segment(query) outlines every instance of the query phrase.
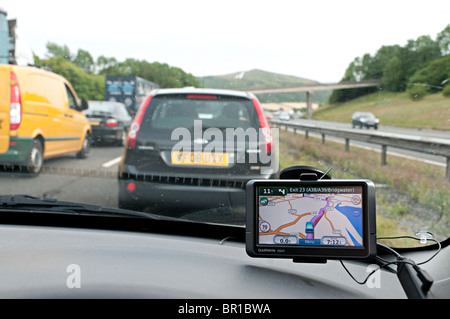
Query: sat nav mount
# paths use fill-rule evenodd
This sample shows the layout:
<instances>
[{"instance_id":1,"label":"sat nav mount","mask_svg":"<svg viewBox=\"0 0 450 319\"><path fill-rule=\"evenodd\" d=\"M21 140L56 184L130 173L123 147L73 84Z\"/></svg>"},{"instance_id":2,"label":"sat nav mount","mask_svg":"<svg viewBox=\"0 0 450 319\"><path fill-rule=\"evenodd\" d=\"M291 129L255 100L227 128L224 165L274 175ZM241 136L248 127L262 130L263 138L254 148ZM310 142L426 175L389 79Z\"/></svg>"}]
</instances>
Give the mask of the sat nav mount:
<instances>
[{"instance_id":1,"label":"sat nav mount","mask_svg":"<svg viewBox=\"0 0 450 319\"><path fill-rule=\"evenodd\" d=\"M252 257L269 258L290 258L295 262L326 263L328 259L346 260L351 259L371 259L376 256L376 222L375 187L372 181L360 179L352 180L333 180L328 173L313 167L305 166L295 166L283 170L278 180L253 180L247 183L246 190L247 200L246 247L247 254Z\"/></svg>"}]
</instances>

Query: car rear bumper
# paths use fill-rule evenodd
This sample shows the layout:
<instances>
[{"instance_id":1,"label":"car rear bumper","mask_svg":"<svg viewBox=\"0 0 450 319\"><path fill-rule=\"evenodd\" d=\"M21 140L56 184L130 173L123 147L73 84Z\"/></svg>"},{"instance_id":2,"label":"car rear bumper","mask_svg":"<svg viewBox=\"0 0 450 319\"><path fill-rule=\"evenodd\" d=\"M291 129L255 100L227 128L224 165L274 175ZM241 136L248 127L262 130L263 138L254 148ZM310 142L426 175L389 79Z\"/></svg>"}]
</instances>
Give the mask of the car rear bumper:
<instances>
[{"instance_id":1,"label":"car rear bumper","mask_svg":"<svg viewBox=\"0 0 450 319\"><path fill-rule=\"evenodd\" d=\"M115 127L102 127L92 126L92 132L94 141L112 141L121 140L124 129L125 128Z\"/></svg>"},{"instance_id":2,"label":"car rear bumper","mask_svg":"<svg viewBox=\"0 0 450 319\"><path fill-rule=\"evenodd\" d=\"M260 172L249 172L245 174L234 174L205 169L201 172L191 169L176 170L144 171L139 170L133 165L121 164L118 177L119 185L119 207L128 209L149 211L171 216L177 216L191 212L212 209L233 209L237 207L245 208L245 188L248 181L254 179L272 179L279 175L272 170L267 170L267 175Z\"/></svg>"},{"instance_id":3,"label":"car rear bumper","mask_svg":"<svg viewBox=\"0 0 450 319\"><path fill-rule=\"evenodd\" d=\"M244 207L245 203L245 189L241 187L202 186L198 184L187 185L186 183L176 184L160 182L155 182L143 181L132 179L119 179L119 207L124 208L142 210L172 216L178 216L204 210L221 208L240 207Z\"/></svg>"}]
</instances>

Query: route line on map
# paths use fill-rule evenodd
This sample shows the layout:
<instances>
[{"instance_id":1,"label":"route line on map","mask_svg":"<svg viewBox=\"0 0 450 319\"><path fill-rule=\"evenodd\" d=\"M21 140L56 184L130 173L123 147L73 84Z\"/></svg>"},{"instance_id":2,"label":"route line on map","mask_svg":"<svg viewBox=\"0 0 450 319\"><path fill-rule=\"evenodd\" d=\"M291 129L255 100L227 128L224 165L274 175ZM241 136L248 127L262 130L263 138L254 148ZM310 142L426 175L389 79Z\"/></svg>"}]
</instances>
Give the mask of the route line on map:
<instances>
[{"instance_id":1,"label":"route line on map","mask_svg":"<svg viewBox=\"0 0 450 319\"><path fill-rule=\"evenodd\" d=\"M279 226L276 230L272 230L264 233L261 233L261 235L289 235L289 233L285 233L281 232L281 230L287 227L291 226L295 224L303 217L308 215L312 215L309 213L305 213L301 215L297 215L298 217L293 221L283 225ZM304 235L299 233L299 234L303 239Z\"/></svg>"}]
</instances>

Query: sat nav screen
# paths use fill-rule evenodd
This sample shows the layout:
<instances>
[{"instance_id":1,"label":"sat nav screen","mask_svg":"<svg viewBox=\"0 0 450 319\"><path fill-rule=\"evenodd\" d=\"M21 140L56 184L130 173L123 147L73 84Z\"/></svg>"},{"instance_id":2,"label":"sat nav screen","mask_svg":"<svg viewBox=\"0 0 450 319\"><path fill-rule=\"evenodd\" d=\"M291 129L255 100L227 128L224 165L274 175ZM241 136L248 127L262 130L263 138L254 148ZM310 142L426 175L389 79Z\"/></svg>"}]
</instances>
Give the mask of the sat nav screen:
<instances>
[{"instance_id":1,"label":"sat nav screen","mask_svg":"<svg viewBox=\"0 0 450 319\"><path fill-rule=\"evenodd\" d=\"M285 187L259 186L257 191L258 197L259 245L325 246L358 247L363 247L363 219L362 186L312 187Z\"/></svg>"}]
</instances>

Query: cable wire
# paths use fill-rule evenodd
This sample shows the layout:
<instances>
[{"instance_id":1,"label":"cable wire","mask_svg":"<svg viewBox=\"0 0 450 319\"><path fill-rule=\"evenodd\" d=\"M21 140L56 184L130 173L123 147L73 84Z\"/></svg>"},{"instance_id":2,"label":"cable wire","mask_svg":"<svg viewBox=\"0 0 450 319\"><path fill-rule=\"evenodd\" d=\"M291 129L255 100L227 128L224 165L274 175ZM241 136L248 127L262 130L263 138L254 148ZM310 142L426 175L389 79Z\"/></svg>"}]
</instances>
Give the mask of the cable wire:
<instances>
[{"instance_id":1,"label":"cable wire","mask_svg":"<svg viewBox=\"0 0 450 319\"><path fill-rule=\"evenodd\" d=\"M412 261L407 260L394 249L381 243L377 243L377 246L381 247L386 250L392 254L396 257L396 261L390 261L380 257L376 256L378 260L383 262L383 264L379 265L379 268L375 269L362 281L358 281L351 273L344 264L342 260L339 261L345 270L354 281L359 284L362 285L366 284L369 278L377 271L390 265L402 263L407 263L415 267L422 265L428 262L434 258L441 250L441 246L440 242L434 239L428 239L438 244L438 251L434 254L428 259L420 263L410 262ZM420 241L420 239L415 237L409 236L398 236L394 237L380 237L376 239L412 239ZM388 268L392 272L396 273L396 271L392 269Z\"/></svg>"},{"instance_id":2,"label":"cable wire","mask_svg":"<svg viewBox=\"0 0 450 319\"><path fill-rule=\"evenodd\" d=\"M430 238L427 239L427 240L435 242L437 244L438 248L435 254L434 253L431 257L424 261L419 263L415 263L418 265L422 265L429 262L430 261L438 254L439 254L442 248L441 244L438 240ZM420 238L418 238L411 236L397 236L395 237L379 237L376 239L411 239L415 240L420 241ZM394 251L397 255L398 254L395 250L385 245L383 245L379 243L377 243L377 245L381 245L390 250L390 251Z\"/></svg>"}]
</instances>

